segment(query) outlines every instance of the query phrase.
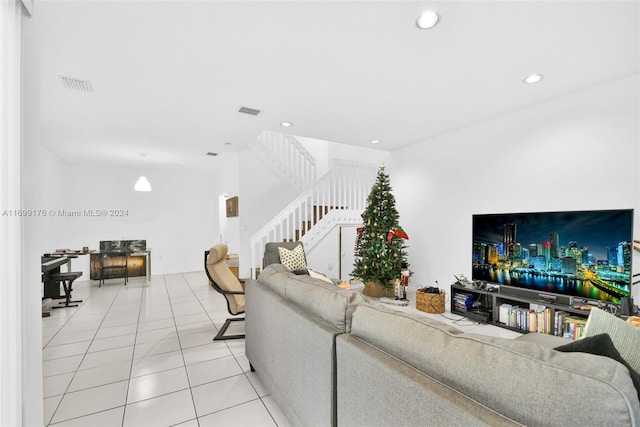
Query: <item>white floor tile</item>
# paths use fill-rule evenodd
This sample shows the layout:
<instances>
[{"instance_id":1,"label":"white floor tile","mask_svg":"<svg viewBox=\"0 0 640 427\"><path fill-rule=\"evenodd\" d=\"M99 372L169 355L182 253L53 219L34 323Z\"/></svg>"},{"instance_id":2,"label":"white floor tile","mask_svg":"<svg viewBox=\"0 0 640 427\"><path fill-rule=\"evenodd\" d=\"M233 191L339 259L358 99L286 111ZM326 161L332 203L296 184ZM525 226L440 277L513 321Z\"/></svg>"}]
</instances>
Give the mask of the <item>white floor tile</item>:
<instances>
[{"instance_id":1,"label":"white floor tile","mask_svg":"<svg viewBox=\"0 0 640 427\"><path fill-rule=\"evenodd\" d=\"M239 375L234 377L228 378L191 388L198 417L206 415L228 408L257 399L258 395L244 375Z\"/></svg>"},{"instance_id":2,"label":"white floor tile","mask_svg":"<svg viewBox=\"0 0 640 427\"><path fill-rule=\"evenodd\" d=\"M95 427L103 427L120 426L122 423L125 407L121 405L121 407L99 412L89 415L54 424L55 427L86 427L90 426Z\"/></svg>"},{"instance_id":3,"label":"white floor tile","mask_svg":"<svg viewBox=\"0 0 640 427\"><path fill-rule=\"evenodd\" d=\"M197 419L193 419L193 420L186 421L186 422L174 425L174 427L199 427L199 424Z\"/></svg>"},{"instance_id":4,"label":"white floor tile","mask_svg":"<svg viewBox=\"0 0 640 427\"><path fill-rule=\"evenodd\" d=\"M174 326L146 331L138 332L136 338L136 344L141 344L150 342L159 341L172 338L177 338L178 335Z\"/></svg>"},{"instance_id":5,"label":"white floor tile","mask_svg":"<svg viewBox=\"0 0 640 427\"><path fill-rule=\"evenodd\" d=\"M113 363L93 368L78 370L75 375L71 383L68 391L71 392L121 381L129 379L129 376L131 368L131 361L123 361L125 362Z\"/></svg>"},{"instance_id":6,"label":"white floor tile","mask_svg":"<svg viewBox=\"0 0 640 427\"><path fill-rule=\"evenodd\" d=\"M59 404L63 397L63 395L58 395L48 398L44 398L43 403L43 421L44 425L48 425Z\"/></svg>"},{"instance_id":7,"label":"white floor tile","mask_svg":"<svg viewBox=\"0 0 640 427\"><path fill-rule=\"evenodd\" d=\"M118 407L124 405L128 381L123 381L116 383L97 387L71 393L65 394L52 419L52 423L63 421L95 413L101 411Z\"/></svg>"},{"instance_id":8,"label":"white floor tile","mask_svg":"<svg viewBox=\"0 0 640 427\"><path fill-rule=\"evenodd\" d=\"M70 372L68 373L45 377L43 379L43 397L46 398L58 395L62 395L66 392L68 387L74 376L74 372Z\"/></svg>"},{"instance_id":9,"label":"white floor tile","mask_svg":"<svg viewBox=\"0 0 640 427\"><path fill-rule=\"evenodd\" d=\"M136 344L134 354L135 359L143 357L147 357L180 349L180 344L177 337L173 337L162 340L139 344Z\"/></svg>"},{"instance_id":10,"label":"white floor tile","mask_svg":"<svg viewBox=\"0 0 640 427\"><path fill-rule=\"evenodd\" d=\"M258 399L231 408L198 418L199 427L217 427L221 426L230 427L263 427L272 426L276 427L276 424L268 411L260 399Z\"/></svg>"},{"instance_id":11,"label":"white floor tile","mask_svg":"<svg viewBox=\"0 0 640 427\"><path fill-rule=\"evenodd\" d=\"M175 327L175 323L173 318L169 318L167 319L163 319L144 322L140 322L138 326L138 332L150 331L152 330L166 328L171 327Z\"/></svg>"},{"instance_id":12,"label":"white floor tile","mask_svg":"<svg viewBox=\"0 0 640 427\"><path fill-rule=\"evenodd\" d=\"M129 389L127 397L127 404L190 388L186 372L184 367L174 369L129 379Z\"/></svg>"},{"instance_id":13,"label":"white floor tile","mask_svg":"<svg viewBox=\"0 0 640 427\"><path fill-rule=\"evenodd\" d=\"M83 359L84 355L76 355L63 358L47 360L43 361L43 377L45 377L67 373L76 371L80 365Z\"/></svg>"},{"instance_id":14,"label":"white floor tile","mask_svg":"<svg viewBox=\"0 0 640 427\"><path fill-rule=\"evenodd\" d=\"M176 327L177 331L180 336L201 333L208 333L213 334L214 337L217 333L217 330L210 319L204 321L180 325Z\"/></svg>"},{"instance_id":15,"label":"white floor tile","mask_svg":"<svg viewBox=\"0 0 640 427\"><path fill-rule=\"evenodd\" d=\"M125 413L123 427L141 427L145 426L154 427L175 425L195 418L195 412L190 390L183 390L177 392L138 402L128 405L125 409Z\"/></svg>"},{"instance_id":16,"label":"white floor tile","mask_svg":"<svg viewBox=\"0 0 640 427\"><path fill-rule=\"evenodd\" d=\"M89 341L93 339L96 333L95 331L84 331L82 332L75 332L65 333L61 332L52 338L48 345L51 346L57 346L61 345L81 342L85 341Z\"/></svg>"},{"instance_id":17,"label":"white floor tile","mask_svg":"<svg viewBox=\"0 0 640 427\"><path fill-rule=\"evenodd\" d=\"M185 362L188 365L227 356L231 356L232 354L224 342L220 341L216 341L205 345L184 349L183 354Z\"/></svg>"},{"instance_id":18,"label":"white floor tile","mask_svg":"<svg viewBox=\"0 0 640 427\"><path fill-rule=\"evenodd\" d=\"M190 383L192 387L204 384L210 382L242 374L242 370L234 357L229 356L186 366Z\"/></svg>"},{"instance_id":19,"label":"white floor tile","mask_svg":"<svg viewBox=\"0 0 640 427\"><path fill-rule=\"evenodd\" d=\"M70 333L91 332L95 333L102 323L102 319L87 321L86 322L84 317L79 317L75 316L61 329L61 333L66 334Z\"/></svg>"},{"instance_id":20,"label":"white floor tile","mask_svg":"<svg viewBox=\"0 0 640 427\"><path fill-rule=\"evenodd\" d=\"M180 344L183 349L208 344L214 340L212 339L216 336L217 332L214 333L210 332L204 332L202 333L198 333L182 335L180 337Z\"/></svg>"},{"instance_id":21,"label":"white floor tile","mask_svg":"<svg viewBox=\"0 0 640 427\"><path fill-rule=\"evenodd\" d=\"M181 350L174 351L152 356L134 359L131 371L131 378L177 368L185 365Z\"/></svg>"},{"instance_id":22,"label":"white floor tile","mask_svg":"<svg viewBox=\"0 0 640 427\"><path fill-rule=\"evenodd\" d=\"M80 369L87 369L106 366L106 365L116 363L127 361L131 361L133 356L133 345L128 347L124 347L91 353L86 354L79 368Z\"/></svg>"},{"instance_id":23,"label":"white floor tile","mask_svg":"<svg viewBox=\"0 0 640 427\"><path fill-rule=\"evenodd\" d=\"M173 313L169 304L167 303L166 308L163 304L163 308L159 309L150 307L147 307L147 309L140 313L139 322L147 322L151 321L167 319L171 319L174 317Z\"/></svg>"},{"instance_id":24,"label":"white floor tile","mask_svg":"<svg viewBox=\"0 0 640 427\"><path fill-rule=\"evenodd\" d=\"M175 320L176 325L186 325L192 323L196 323L205 321L209 319L208 315L203 311L203 312L195 314L191 314L183 316L176 317Z\"/></svg>"},{"instance_id":25,"label":"white floor tile","mask_svg":"<svg viewBox=\"0 0 640 427\"><path fill-rule=\"evenodd\" d=\"M57 346L46 346L43 350L43 360L47 360L59 358L76 355L83 355L87 350L91 343L91 341L83 341L77 343L65 344Z\"/></svg>"},{"instance_id":26,"label":"white floor tile","mask_svg":"<svg viewBox=\"0 0 640 427\"><path fill-rule=\"evenodd\" d=\"M172 305L172 309L174 317L178 317L195 314L199 314L205 312L202 306L195 298L192 302L178 303L179 304L173 303Z\"/></svg>"},{"instance_id":27,"label":"white floor tile","mask_svg":"<svg viewBox=\"0 0 640 427\"><path fill-rule=\"evenodd\" d=\"M89 348L88 351L90 353L124 347L131 346L135 344L136 334L128 334L126 335L120 335L112 337L99 339L94 339Z\"/></svg>"},{"instance_id":28,"label":"white floor tile","mask_svg":"<svg viewBox=\"0 0 640 427\"><path fill-rule=\"evenodd\" d=\"M137 327L137 323L132 323L124 325L109 327L102 326L96 334L94 339L102 339L121 335L125 335L129 334L136 333Z\"/></svg>"},{"instance_id":29,"label":"white floor tile","mask_svg":"<svg viewBox=\"0 0 640 427\"><path fill-rule=\"evenodd\" d=\"M243 355L245 352L245 339L230 339L232 340L227 340L225 341L227 345L231 352L235 355Z\"/></svg>"}]
</instances>

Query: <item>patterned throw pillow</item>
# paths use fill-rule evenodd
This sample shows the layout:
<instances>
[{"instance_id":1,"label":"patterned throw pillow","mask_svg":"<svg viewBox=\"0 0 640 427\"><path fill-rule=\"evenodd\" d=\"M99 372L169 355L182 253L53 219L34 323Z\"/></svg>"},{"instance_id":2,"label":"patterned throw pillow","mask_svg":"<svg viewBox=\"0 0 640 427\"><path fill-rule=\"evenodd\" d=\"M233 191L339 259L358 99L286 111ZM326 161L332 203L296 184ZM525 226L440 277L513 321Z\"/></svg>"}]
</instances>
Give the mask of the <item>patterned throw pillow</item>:
<instances>
[{"instance_id":1,"label":"patterned throw pillow","mask_svg":"<svg viewBox=\"0 0 640 427\"><path fill-rule=\"evenodd\" d=\"M298 245L292 250L287 249L283 247L278 247L280 259L281 264L291 271L298 271L307 269L305 257L302 245Z\"/></svg>"}]
</instances>

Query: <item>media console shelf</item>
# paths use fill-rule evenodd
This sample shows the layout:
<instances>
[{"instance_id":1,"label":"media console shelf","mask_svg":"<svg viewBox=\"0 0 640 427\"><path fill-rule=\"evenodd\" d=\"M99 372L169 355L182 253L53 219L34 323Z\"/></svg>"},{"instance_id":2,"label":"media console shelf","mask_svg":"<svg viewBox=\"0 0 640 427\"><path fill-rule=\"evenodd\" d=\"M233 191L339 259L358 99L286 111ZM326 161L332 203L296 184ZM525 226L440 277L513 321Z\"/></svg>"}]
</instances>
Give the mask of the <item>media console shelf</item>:
<instances>
[{"instance_id":1,"label":"media console shelf","mask_svg":"<svg viewBox=\"0 0 640 427\"><path fill-rule=\"evenodd\" d=\"M491 291L452 284L450 293L451 301L451 312L467 317L475 321L484 322L523 333L536 332L568 337L576 340L582 333L589 311L563 304L557 304L552 301L502 293L498 289Z\"/></svg>"}]
</instances>

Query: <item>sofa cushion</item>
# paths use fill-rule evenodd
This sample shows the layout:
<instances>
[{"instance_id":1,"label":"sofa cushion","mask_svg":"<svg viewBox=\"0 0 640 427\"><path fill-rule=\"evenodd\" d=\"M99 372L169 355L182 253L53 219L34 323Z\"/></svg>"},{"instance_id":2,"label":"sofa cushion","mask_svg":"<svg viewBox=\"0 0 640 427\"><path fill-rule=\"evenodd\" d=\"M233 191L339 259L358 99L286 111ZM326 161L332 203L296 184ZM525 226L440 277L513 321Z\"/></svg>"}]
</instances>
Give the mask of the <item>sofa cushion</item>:
<instances>
[{"instance_id":1,"label":"sofa cushion","mask_svg":"<svg viewBox=\"0 0 640 427\"><path fill-rule=\"evenodd\" d=\"M344 289L320 279L302 275L295 275L279 264L272 264L264 269L259 277L258 282L270 288L300 308L316 317L321 319L340 331L347 332L351 329L352 314L357 306L365 300L359 293Z\"/></svg>"},{"instance_id":2,"label":"sofa cushion","mask_svg":"<svg viewBox=\"0 0 640 427\"><path fill-rule=\"evenodd\" d=\"M628 370L622 365L610 359L585 353L563 353L534 343L463 333L455 328L418 314L401 313L384 307L364 303L359 306L354 314L351 333L383 351L401 360L420 371L510 418L527 425L545 424L552 420L561 420L564 425L593 425L594 419L602 419L602 408L606 408L608 425L634 425L635 420L640 419L640 404ZM553 405L548 396L553 390ZM577 403L580 411L574 410Z\"/></svg>"}]
</instances>

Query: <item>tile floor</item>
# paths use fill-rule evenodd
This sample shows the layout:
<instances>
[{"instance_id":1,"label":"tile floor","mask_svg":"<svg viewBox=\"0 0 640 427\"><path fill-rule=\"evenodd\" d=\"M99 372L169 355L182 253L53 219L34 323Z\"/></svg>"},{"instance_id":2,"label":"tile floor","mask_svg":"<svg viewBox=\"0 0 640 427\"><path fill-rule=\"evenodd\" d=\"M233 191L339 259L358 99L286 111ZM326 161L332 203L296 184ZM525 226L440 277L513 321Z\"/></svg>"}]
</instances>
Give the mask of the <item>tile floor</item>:
<instances>
[{"instance_id":1,"label":"tile floor","mask_svg":"<svg viewBox=\"0 0 640 427\"><path fill-rule=\"evenodd\" d=\"M247 426L289 426L288 422L272 399L265 392L256 375L250 372L248 361L244 354L244 339L212 342L213 337L228 315L224 299L209 286L205 273L190 273L154 276L150 282L143 278L132 278L125 287L120 279L111 279L100 288L95 280L74 283L73 298L84 300L79 307L54 309L51 317L42 319L43 343L44 426L59 426ZM232 333L244 325L235 323L228 331Z\"/></svg>"}]
</instances>

